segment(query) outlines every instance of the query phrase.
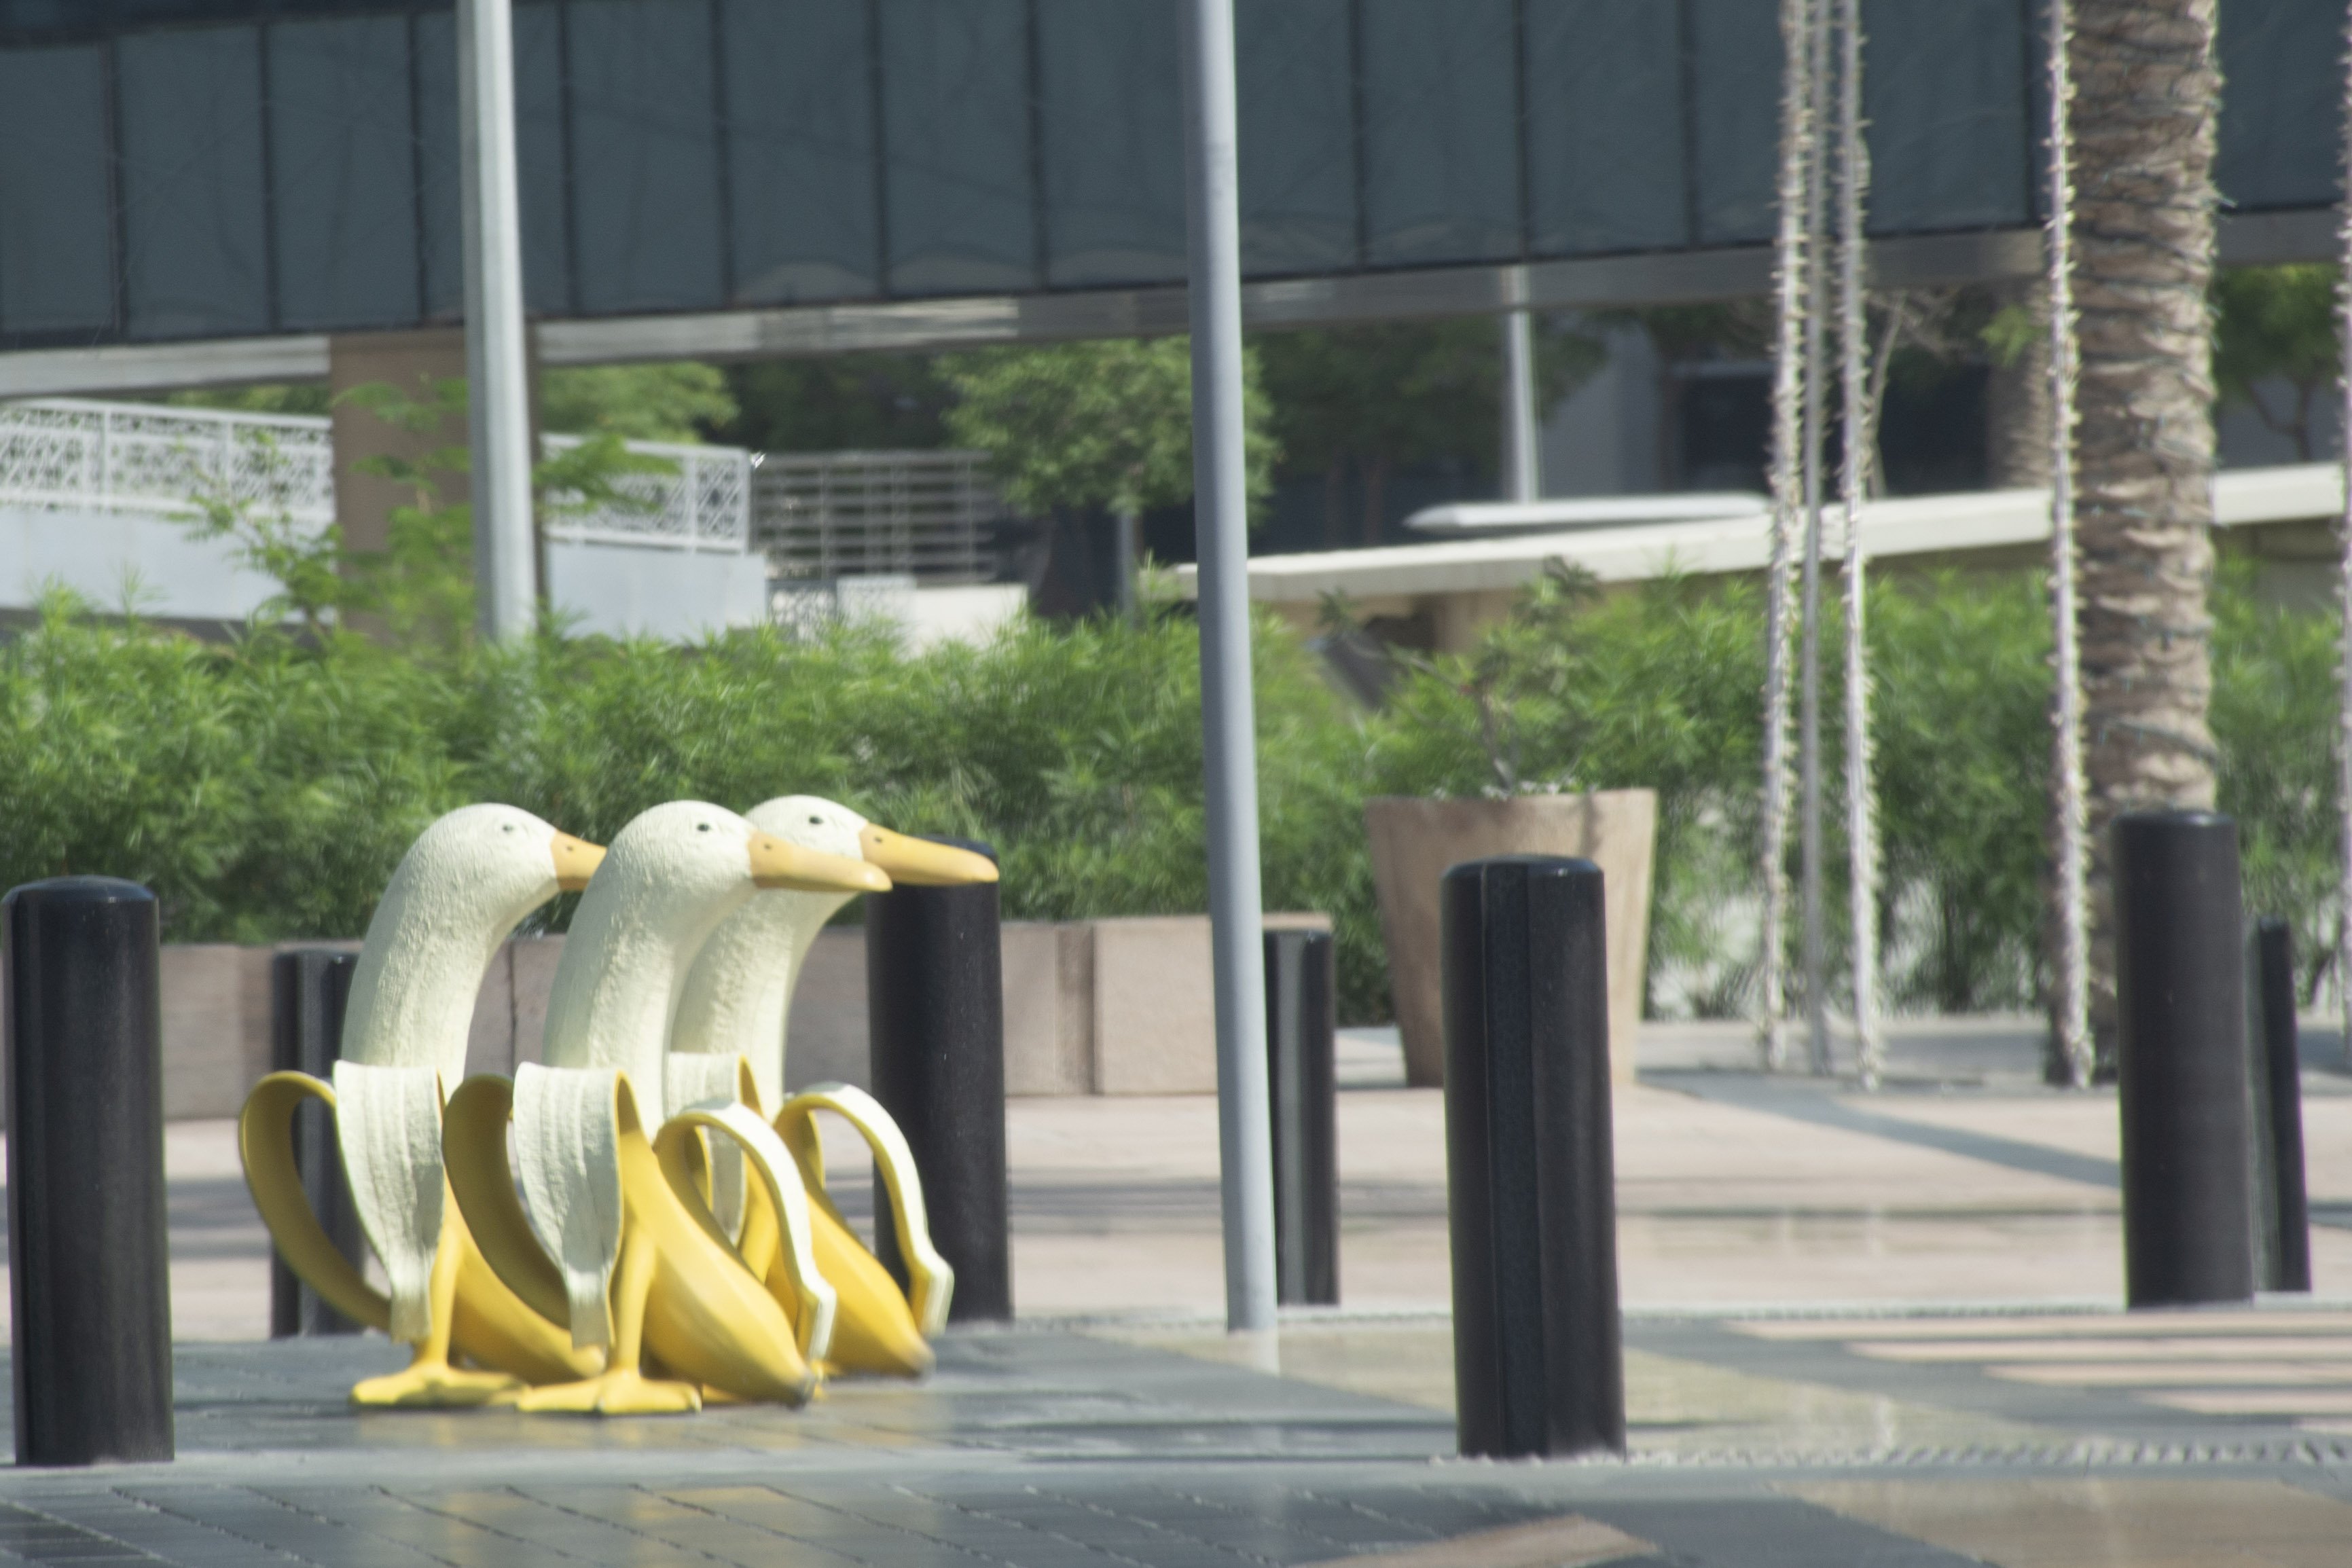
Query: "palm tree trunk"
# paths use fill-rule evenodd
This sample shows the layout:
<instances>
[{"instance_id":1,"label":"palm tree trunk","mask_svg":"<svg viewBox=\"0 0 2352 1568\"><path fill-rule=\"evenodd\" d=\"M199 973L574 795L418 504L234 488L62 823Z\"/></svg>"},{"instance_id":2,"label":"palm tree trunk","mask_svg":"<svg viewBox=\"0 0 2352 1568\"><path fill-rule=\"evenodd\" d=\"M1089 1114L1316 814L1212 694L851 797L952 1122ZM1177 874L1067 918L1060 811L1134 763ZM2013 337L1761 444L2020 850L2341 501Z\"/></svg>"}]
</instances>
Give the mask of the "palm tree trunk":
<instances>
[{"instance_id":1,"label":"palm tree trunk","mask_svg":"<svg viewBox=\"0 0 2352 1568\"><path fill-rule=\"evenodd\" d=\"M2108 826L2118 813L2138 808L2210 808L2215 799L2214 748L2208 723L2213 390L2207 297L2214 252L2213 159L2220 81L2213 59L2217 0L2077 0L2070 59L2074 77L2075 287L2080 337L2077 527L2081 570L2081 638L2091 843L2091 1014L2102 1068L2112 1071L2116 1025L2115 935Z\"/></svg>"}]
</instances>

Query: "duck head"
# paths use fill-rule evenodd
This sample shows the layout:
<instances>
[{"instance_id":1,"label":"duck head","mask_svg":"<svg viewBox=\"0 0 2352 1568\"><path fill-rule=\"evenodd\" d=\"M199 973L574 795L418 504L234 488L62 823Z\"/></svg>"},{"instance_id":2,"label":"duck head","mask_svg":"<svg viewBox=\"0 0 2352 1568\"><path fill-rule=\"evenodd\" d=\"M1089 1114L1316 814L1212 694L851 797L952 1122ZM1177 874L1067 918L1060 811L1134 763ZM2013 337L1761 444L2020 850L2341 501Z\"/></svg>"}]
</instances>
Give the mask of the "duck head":
<instances>
[{"instance_id":1,"label":"duck head","mask_svg":"<svg viewBox=\"0 0 2352 1568\"><path fill-rule=\"evenodd\" d=\"M889 888L888 875L862 859L806 848L761 831L742 816L705 802L675 801L642 812L616 834L572 921L550 997L544 1061L549 1067L597 1067L627 1071L650 1125L662 1122L663 1055L679 988L693 956L718 925L762 889L842 898Z\"/></svg>"},{"instance_id":2,"label":"duck head","mask_svg":"<svg viewBox=\"0 0 2352 1568\"><path fill-rule=\"evenodd\" d=\"M854 894L836 890L770 892L750 901L719 925L697 956L681 995L671 1038L673 1052L724 1057L740 1054L751 1061L765 1113L773 1115L782 1102L786 1022L796 977L817 935ZM896 884L939 886L996 881L998 869L984 855L893 832L833 800L796 794L764 801L746 814L751 824L778 840L811 852L860 860Z\"/></svg>"},{"instance_id":3,"label":"duck head","mask_svg":"<svg viewBox=\"0 0 2352 1568\"><path fill-rule=\"evenodd\" d=\"M476 804L449 812L428 826L405 852L372 917L352 982L341 1043L341 1058L367 1066L433 1067L452 1088L461 1075L476 996L491 958L521 919L559 893L584 888L605 853L597 846L564 833L526 810L502 804Z\"/></svg>"}]
</instances>

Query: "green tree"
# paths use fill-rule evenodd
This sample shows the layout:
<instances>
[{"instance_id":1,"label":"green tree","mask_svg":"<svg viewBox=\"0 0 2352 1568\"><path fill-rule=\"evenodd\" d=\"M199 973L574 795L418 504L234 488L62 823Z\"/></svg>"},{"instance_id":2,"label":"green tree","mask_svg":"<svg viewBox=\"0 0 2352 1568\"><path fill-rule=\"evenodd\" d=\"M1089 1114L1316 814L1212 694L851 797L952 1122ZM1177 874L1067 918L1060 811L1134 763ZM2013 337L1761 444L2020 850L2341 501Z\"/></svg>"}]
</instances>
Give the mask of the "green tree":
<instances>
[{"instance_id":1,"label":"green tree","mask_svg":"<svg viewBox=\"0 0 2352 1568\"><path fill-rule=\"evenodd\" d=\"M1495 319L1485 318L1312 329L1260 334L1253 341L1265 364L1265 389L1275 412L1270 431L1288 473L1322 476L1326 484L1326 544L1343 543L1346 487L1351 471L1360 481L1361 509L1356 533L1363 543L1378 542L1389 479L1399 470L1438 458L1457 457L1483 474L1494 472L1499 453L1501 337ZM1538 407L1548 406L1599 367L1604 352L1597 340L1555 319L1538 317L1536 371Z\"/></svg>"},{"instance_id":2,"label":"green tree","mask_svg":"<svg viewBox=\"0 0 2352 1568\"><path fill-rule=\"evenodd\" d=\"M1005 498L1015 507L1031 513L1100 508L1123 517L1186 500L1192 493L1191 361L1187 339L1108 340L982 351L950 357L941 370L959 399L945 414L948 432L957 444L988 452ZM1245 361L1245 416L1251 494L1263 496L1270 487L1275 450L1265 433L1269 407L1252 358Z\"/></svg>"},{"instance_id":3,"label":"green tree","mask_svg":"<svg viewBox=\"0 0 2352 1568\"><path fill-rule=\"evenodd\" d=\"M2300 462L2315 460L2312 419L2315 399L2336 385L2341 367L2336 317L2336 267L2322 263L2232 269L2217 274L2211 290L2214 311L2213 381L2221 403L2249 406L2265 426L2294 441ZM2284 408L2274 407L2261 384L2274 380L2285 382L2290 400Z\"/></svg>"},{"instance_id":4,"label":"green tree","mask_svg":"<svg viewBox=\"0 0 2352 1568\"><path fill-rule=\"evenodd\" d=\"M700 441L706 432L732 424L740 411L724 371L697 361L670 362L551 369L541 373L540 392L541 420L544 429L569 434L612 434L625 439L687 443Z\"/></svg>"},{"instance_id":5,"label":"green tree","mask_svg":"<svg viewBox=\"0 0 2352 1568\"><path fill-rule=\"evenodd\" d=\"M943 414L955 397L936 360L923 355L851 354L826 358L771 361L728 367L724 376L738 410L730 423L710 429L711 438L767 452L819 452L846 450L931 450L947 444Z\"/></svg>"}]
</instances>

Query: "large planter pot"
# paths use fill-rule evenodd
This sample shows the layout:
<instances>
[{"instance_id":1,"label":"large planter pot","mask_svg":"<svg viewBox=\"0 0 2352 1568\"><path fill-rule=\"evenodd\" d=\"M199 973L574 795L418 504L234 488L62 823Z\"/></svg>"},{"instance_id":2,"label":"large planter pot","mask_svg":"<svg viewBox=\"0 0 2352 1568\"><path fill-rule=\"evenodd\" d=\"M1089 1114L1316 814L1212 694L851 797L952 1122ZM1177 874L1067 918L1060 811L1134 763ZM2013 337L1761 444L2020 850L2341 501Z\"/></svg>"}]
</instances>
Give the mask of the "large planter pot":
<instances>
[{"instance_id":1,"label":"large planter pot","mask_svg":"<svg viewBox=\"0 0 2352 1568\"><path fill-rule=\"evenodd\" d=\"M1408 1082L1418 1086L1439 1086L1444 1081L1439 888L1444 870L1464 862L1513 852L1589 858L1602 869L1606 891L1611 1068L1614 1082L1631 1080L1643 1000L1657 812L1655 791L1633 789L1576 795L1522 796L1507 800L1372 799L1365 806L1393 1002L1402 1039Z\"/></svg>"}]
</instances>

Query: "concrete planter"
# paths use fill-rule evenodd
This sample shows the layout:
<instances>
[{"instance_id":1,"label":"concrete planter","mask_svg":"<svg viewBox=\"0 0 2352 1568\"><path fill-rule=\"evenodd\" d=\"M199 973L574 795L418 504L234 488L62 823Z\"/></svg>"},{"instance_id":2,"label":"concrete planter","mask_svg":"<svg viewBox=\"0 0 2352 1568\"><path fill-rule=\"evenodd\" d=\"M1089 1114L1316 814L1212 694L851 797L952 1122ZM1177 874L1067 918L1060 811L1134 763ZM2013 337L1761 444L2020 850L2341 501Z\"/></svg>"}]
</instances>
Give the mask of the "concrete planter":
<instances>
[{"instance_id":1,"label":"concrete planter","mask_svg":"<svg viewBox=\"0 0 2352 1568\"><path fill-rule=\"evenodd\" d=\"M1612 1077L1619 1082L1631 1080L1643 1000L1657 812L1655 791L1636 789L1576 795L1525 796L1506 800L1373 799L1365 806L1393 1002L1402 1034L1409 1082L1433 1087L1443 1082L1444 1043L1441 1002L1439 886L1444 871L1462 862L1508 853L1533 853L1587 858L1601 865L1607 890Z\"/></svg>"}]
</instances>

